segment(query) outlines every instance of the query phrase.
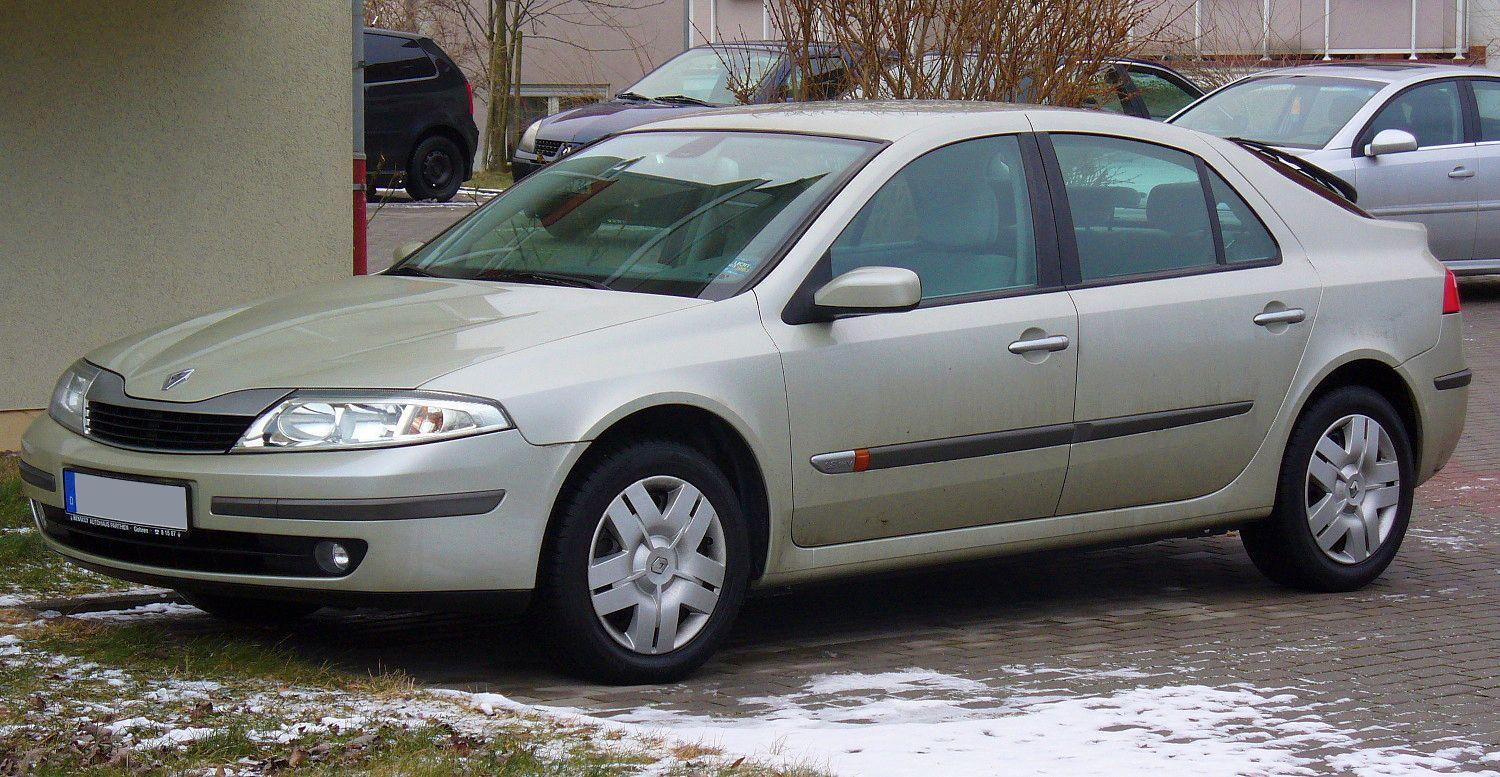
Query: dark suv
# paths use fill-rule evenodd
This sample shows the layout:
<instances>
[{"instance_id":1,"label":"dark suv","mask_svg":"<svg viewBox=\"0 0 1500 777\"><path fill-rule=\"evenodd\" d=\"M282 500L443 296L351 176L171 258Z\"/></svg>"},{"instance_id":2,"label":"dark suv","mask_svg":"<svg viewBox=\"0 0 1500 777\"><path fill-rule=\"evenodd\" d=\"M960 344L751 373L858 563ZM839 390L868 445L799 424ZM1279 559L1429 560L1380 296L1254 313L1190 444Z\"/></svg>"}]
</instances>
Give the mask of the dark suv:
<instances>
[{"instance_id":1,"label":"dark suv","mask_svg":"<svg viewBox=\"0 0 1500 777\"><path fill-rule=\"evenodd\" d=\"M667 61L613 99L568 110L536 121L523 134L511 161L516 181L575 149L613 133L645 123L685 113L745 104L784 102L800 92L808 100L835 98L843 88L849 59L836 47L817 44L810 49L811 69L815 74L805 90L798 90L798 70L787 55L787 45L779 42L747 42L694 47Z\"/></svg>"},{"instance_id":2,"label":"dark suv","mask_svg":"<svg viewBox=\"0 0 1500 777\"><path fill-rule=\"evenodd\" d=\"M389 186L404 177L404 186L414 199L448 201L471 175L478 138L471 86L453 60L431 39L412 34L378 29L365 29L365 137L368 177L372 194L375 186Z\"/></svg>"}]
</instances>

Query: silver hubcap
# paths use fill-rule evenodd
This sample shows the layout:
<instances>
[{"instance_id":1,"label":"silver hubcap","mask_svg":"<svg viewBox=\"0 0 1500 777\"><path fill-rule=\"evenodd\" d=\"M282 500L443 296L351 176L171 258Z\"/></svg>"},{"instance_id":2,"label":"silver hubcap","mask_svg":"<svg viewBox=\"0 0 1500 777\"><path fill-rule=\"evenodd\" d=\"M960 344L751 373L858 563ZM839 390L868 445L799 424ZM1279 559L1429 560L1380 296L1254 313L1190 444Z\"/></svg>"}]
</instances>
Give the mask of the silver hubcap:
<instances>
[{"instance_id":1,"label":"silver hubcap","mask_svg":"<svg viewBox=\"0 0 1500 777\"><path fill-rule=\"evenodd\" d=\"M655 476L634 483L612 501L594 532L588 572L593 608L610 636L625 647L642 654L663 654L686 645L702 630L717 604L725 577L726 551L721 521L712 504L693 485L673 476Z\"/></svg>"},{"instance_id":2,"label":"silver hubcap","mask_svg":"<svg viewBox=\"0 0 1500 777\"><path fill-rule=\"evenodd\" d=\"M1377 551L1389 536L1399 507L1400 487L1398 459L1390 436L1376 420L1363 415L1349 415L1334 423L1319 440L1308 468L1306 482L1306 512L1313 537L1327 556L1340 563L1353 564L1363 561Z\"/></svg>"}]
</instances>

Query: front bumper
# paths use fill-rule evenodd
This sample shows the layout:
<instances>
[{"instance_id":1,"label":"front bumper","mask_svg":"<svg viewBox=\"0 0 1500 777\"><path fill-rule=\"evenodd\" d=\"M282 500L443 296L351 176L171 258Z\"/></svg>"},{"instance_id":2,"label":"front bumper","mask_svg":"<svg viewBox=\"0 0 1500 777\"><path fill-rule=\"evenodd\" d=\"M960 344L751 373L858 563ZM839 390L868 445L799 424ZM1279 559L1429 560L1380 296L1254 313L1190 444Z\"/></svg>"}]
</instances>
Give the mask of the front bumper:
<instances>
[{"instance_id":1,"label":"front bumper","mask_svg":"<svg viewBox=\"0 0 1500 777\"><path fill-rule=\"evenodd\" d=\"M42 506L39 527L48 546L80 564L121 578L176 587L264 592L269 598L305 598L333 604L388 599L410 606L469 593L525 593L534 587L538 557L553 500L580 444L533 446L514 430L428 444L369 450L256 454L173 454L140 452L111 447L73 433L44 415L33 424L22 440L22 459L34 471L50 475L57 485L50 491L26 480L23 494ZM130 547L126 541L111 543L107 532L89 534L53 519L63 516L62 472L65 468L188 483L191 529L185 542L192 548L173 553L170 540L153 540L151 548ZM342 539L364 547L354 570L338 578L309 573L294 563L298 549L317 539ZM261 562L252 554L274 552L293 561ZM462 495L492 494L506 492L496 505ZM341 509L318 512L327 500L347 500ZM420 497L429 495L435 510L422 510ZM381 499L401 507L383 513Z\"/></svg>"},{"instance_id":2,"label":"front bumper","mask_svg":"<svg viewBox=\"0 0 1500 777\"><path fill-rule=\"evenodd\" d=\"M539 156L516 151L511 162L513 181L519 181L539 170L547 164Z\"/></svg>"}]
</instances>

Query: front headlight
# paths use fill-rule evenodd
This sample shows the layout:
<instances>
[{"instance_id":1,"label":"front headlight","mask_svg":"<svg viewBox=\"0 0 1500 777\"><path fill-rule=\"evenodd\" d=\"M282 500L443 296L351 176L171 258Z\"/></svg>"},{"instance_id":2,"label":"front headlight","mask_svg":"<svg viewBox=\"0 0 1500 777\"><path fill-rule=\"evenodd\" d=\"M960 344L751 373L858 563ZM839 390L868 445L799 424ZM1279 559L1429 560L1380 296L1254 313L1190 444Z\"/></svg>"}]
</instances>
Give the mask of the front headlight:
<instances>
[{"instance_id":1,"label":"front headlight","mask_svg":"<svg viewBox=\"0 0 1500 777\"><path fill-rule=\"evenodd\" d=\"M541 121L539 120L530 125L523 133L517 145L517 150L530 154L535 153L535 144Z\"/></svg>"},{"instance_id":2,"label":"front headlight","mask_svg":"<svg viewBox=\"0 0 1500 777\"><path fill-rule=\"evenodd\" d=\"M80 360L67 369L59 379L55 387L49 406L49 415L62 426L80 434L84 434L87 401L86 396L93 382L101 372L100 368Z\"/></svg>"},{"instance_id":3,"label":"front headlight","mask_svg":"<svg viewBox=\"0 0 1500 777\"><path fill-rule=\"evenodd\" d=\"M346 392L310 391L295 393L257 418L231 452L266 452L372 448L429 442L512 428L509 419L498 405L481 399L426 392Z\"/></svg>"}]
</instances>

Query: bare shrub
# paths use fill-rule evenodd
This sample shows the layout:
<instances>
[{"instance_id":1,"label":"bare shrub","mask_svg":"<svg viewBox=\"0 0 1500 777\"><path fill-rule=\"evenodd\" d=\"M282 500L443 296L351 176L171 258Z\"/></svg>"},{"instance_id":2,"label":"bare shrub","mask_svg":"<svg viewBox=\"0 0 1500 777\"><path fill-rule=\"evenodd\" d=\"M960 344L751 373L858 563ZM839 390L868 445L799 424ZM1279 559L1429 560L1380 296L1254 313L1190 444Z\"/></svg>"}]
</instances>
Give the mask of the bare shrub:
<instances>
[{"instance_id":1,"label":"bare shrub","mask_svg":"<svg viewBox=\"0 0 1500 777\"><path fill-rule=\"evenodd\" d=\"M848 52L855 64L846 73L846 91L855 95L896 99L941 99L1037 102L1078 107L1104 98L1113 90L1104 77L1107 58L1131 56L1141 51L1164 48L1175 34L1172 23L1184 13L1169 6L1168 0L779 0L769 8L776 26L786 36L791 60L809 83L819 44L832 44Z\"/></svg>"}]
</instances>

